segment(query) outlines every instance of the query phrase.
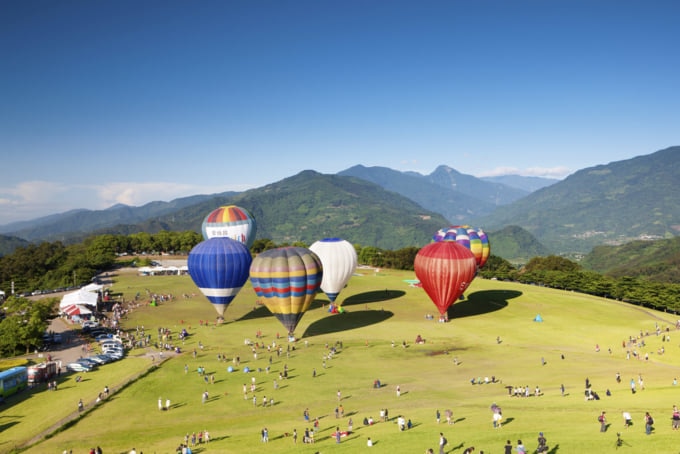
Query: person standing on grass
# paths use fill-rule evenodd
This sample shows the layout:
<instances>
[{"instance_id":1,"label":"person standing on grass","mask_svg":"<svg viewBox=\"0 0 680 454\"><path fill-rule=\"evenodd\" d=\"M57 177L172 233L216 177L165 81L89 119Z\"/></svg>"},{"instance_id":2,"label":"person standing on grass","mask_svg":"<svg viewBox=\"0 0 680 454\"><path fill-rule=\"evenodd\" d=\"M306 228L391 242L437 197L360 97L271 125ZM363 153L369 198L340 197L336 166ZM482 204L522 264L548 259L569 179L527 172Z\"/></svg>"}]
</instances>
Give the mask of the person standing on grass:
<instances>
[{"instance_id":1,"label":"person standing on grass","mask_svg":"<svg viewBox=\"0 0 680 454\"><path fill-rule=\"evenodd\" d=\"M604 411L603 410L599 416L598 415L598 420L600 423L600 432L606 432L607 428L606 421L606 412Z\"/></svg>"},{"instance_id":2,"label":"person standing on grass","mask_svg":"<svg viewBox=\"0 0 680 454\"><path fill-rule=\"evenodd\" d=\"M445 454L445 453L444 449L448 442L446 438L444 436L442 432L440 432L439 445L439 454Z\"/></svg>"},{"instance_id":3,"label":"person standing on grass","mask_svg":"<svg viewBox=\"0 0 680 454\"><path fill-rule=\"evenodd\" d=\"M507 440L505 445L504 448L504 454L512 454L512 444L510 440Z\"/></svg>"},{"instance_id":4,"label":"person standing on grass","mask_svg":"<svg viewBox=\"0 0 680 454\"><path fill-rule=\"evenodd\" d=\"M517 446L516 448L517 454L526 454L526 449L523 444L521 439L517 441Z\"/></svg>"},{"instance_id":5,"label":"person standing on grass","mask_svg":"<svg viewBox=\"0 0 680 454\"><path fill-rule=\"evenodd\" d=\"M653 429L654 420L653 419L649 412L645 412L645 431L646 435L650 435Z\"/></svg>"},{"instance_id":6,"label":"person standing on grass","mask_svg":"<svg viewBox=\"0 0 680 454\"><path fill-rule=\"evenodd\" d=\"M671 420L672 418L672 429L677 431L680 427L680 411L676 405L674 405Z\"/></svg>"}]
</instances>

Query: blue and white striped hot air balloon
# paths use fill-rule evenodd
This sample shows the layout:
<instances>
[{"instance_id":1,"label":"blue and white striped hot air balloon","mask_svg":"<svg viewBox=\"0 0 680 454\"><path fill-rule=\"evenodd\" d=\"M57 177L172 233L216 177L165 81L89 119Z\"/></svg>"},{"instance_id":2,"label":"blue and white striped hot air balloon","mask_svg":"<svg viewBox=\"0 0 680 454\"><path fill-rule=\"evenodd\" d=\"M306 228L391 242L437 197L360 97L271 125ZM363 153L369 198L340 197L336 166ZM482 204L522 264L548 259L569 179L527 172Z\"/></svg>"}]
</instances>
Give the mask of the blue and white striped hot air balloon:
<instances>
[{"instance_id":1,"label":"blue and white striped hot air balloon","mask_svg":"<svg viewBox=\"0 0 680 454\"><path fill-rule=\"evenodd\" d=\"M216 237L200 242L190 252L188 258L188 267L191 278L212 304L221 319L226 309L247 281L252 260L249 249L241 242L224 237Z\"/></svg>"}]
</instances>

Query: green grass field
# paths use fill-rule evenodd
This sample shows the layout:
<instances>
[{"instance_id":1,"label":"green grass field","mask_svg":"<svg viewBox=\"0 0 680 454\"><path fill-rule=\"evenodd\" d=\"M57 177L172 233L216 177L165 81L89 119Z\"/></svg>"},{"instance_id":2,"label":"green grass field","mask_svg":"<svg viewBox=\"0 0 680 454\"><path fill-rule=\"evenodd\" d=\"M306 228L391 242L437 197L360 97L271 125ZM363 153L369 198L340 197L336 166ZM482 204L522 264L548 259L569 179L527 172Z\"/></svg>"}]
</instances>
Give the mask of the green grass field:
<instances>
[{"instance_id":1,"label":"green grass field","mask_svg":"<svg viewBox=\"0 0 680 454\"><path fill-rule=\"evenodd\" d=\"M188 277L117 275L112 289L130 300L138 292L172 293L178 298L157 307L141 305L124 321L126 330L142 326L155 338L158 327L191 332L182 352L115 394L74 423L24 451L31 453L86 453L98 444L106 454L127 452L134 447L145 453L173 453L187 433L209 430L211 442L195 447L193 451L227 453L266 452L259 435L263 426L269 429L268 453L359 452L422 453L429 447L436 449L440 430L450 440L446 452L460 453L469 445L486 454L502 453L505 441L522 439L533 452L539 430L545 432L552 454L631 452L678 453L680 432L671 431L670 416L673 404L680 402L679 390L671 381L680 374L680 338L671 315L580 294L477 278L466 293L467 299L455 304L450 323L438 323L436 310L422 289L411 287L403 280L415 278L413 272L360 270L339 297L347 313L334 315L327 312L328 299L321 293L296 330L298 340L288 355L283 326L262 307L248 284L227 310L225 323L215 327L215 311L203 296L182 299L181 294L199 293ZM3 406L0 421L0 452L11 452L15 446L75 411L79 397L91 403L105 385L114 386L150 366L142 350L133 350L125 361L104 366L76 384L72 376L65 378L58 391L26 394ZM641 354L649 353L649 360L628 359L621 342L648 330ZM321 420L314 445L302 444L302 432L313 424L302 419L304 408ZM540 386L544 396L523 398L508 396L507 386ZM256 360L245 339L284 346L281 357L260 347ZM346 431L351 416L355 430L338 445L330 436L337 426ZM504 426L494 430L490 405L495 402L503 408ZM391 421L364 427L361 420L370 415L377 421L381 409L388 408ZM452 409L455 425L436 424L435 410ZM650 411L657 423L653 435L644 435L643 412ZM584 383L587 376L601 399L597 402L584 400ZM241 388L255 377L257 406L253 406L251 392L245 400ZM628 382L642 374L646 390L631 394ZM395 420L400 414L412 421L414 428L400 433ZM235 372L226 372L232 362L218 362L217 355L242 358ZM597 415L606 410L611 425L606 433L600 433ZM215 384L206 384L196 371L200 365L215 376ZM472 385L470 378L495 376L501 383ZM670 327L670 343L654 334L656 323L663 329ZM337 341L343 345L323 368L323 358ZM632 412L634 426L624 430L621 411ZM335 419L338 389L342 394L343 418ZM158 411L158 398L171 399L170 411ZM286 364L290 375L273 387ZM274 398L274 407L260 405L263 397ZM418 333L427 340L424 345L413 344ZM299 435L297 446L289 435L296 429ZM371 387L376 378L382 380L382 389ZM200 400L205 389L210 393L208 403ZM616 445L616 432L621 432L623 446ZM372 448L365 447L368 436L375 442ZM615 382L615 372L621 372L622 383ZM566 396L561 396L560 385L566 386ZM241 370L247 366L255 371L247 374ZM211 320L209 325L200 325L198 320ZM540 313L544 322L532 321ZM265 373L271 355L271 371ZM264 338L254 338L259 329Z\"/></svg>"}]
</instances>

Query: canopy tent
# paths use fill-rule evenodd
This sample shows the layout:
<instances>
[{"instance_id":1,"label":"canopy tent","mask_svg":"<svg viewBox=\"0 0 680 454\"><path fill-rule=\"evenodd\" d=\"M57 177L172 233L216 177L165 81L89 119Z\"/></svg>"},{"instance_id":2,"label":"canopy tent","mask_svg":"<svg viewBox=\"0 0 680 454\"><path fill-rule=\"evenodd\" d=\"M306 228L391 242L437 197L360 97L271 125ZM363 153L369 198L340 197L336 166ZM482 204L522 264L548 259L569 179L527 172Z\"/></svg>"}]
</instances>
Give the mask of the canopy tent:
<instances>
[{"instance_id":1,"label":"canopy tent","mask_svg":"<svg viewBox=\"0 0 680 454\"><path fill-rule=\"evenodd\" d=\"M535 318L534 317L533 321L538 322L543 322L543 320L540 314L537 314Z\"/></svg>"},{"instance_id":2,"label":"canopy tent","mask_svg":"<svg viewBox=\"0 0 680 454\"><path fill-rule=\"evenodd\" d=\"M68 305L60 308L61 312L69 316L84 315L93 313L92 311L85 306L81 305L74 304L72 305Z\"/></svg>"},{"instance_id":3,"label":"canopy tent","mask_svg":"<svg viewBox=\"0 0 680 454\"><path fill-rule=\"evenodd\" d=\"M73 292L65 294L62 298L60 304L60 308L71 305L82 305L95 306L97 305L99 294L89 291L83 291L83 289L80 290Z\"/></svg>"},{"instance_id":4,"label":"canopy tent","mask_svg":"<svg viewBox=\"0 0 680 454\"><path fill-rule=\"evenodd\" d=\"M187 264L182 266L168 266L140 267L138 270L139 274L143 276L166 275L181 275L188 274L188 268Z\"/></svg>"},{"instance_id":5,"label":"canopy tent","mask_svg":"<svg viewBox=\"0 0 680 454\"><path fill-rule=\"evenodd\" d=\"M104 286L99 284L92 283L81 288L80 291L94 292L98 292L104 288Z\"/></svg>"}]
</instances>

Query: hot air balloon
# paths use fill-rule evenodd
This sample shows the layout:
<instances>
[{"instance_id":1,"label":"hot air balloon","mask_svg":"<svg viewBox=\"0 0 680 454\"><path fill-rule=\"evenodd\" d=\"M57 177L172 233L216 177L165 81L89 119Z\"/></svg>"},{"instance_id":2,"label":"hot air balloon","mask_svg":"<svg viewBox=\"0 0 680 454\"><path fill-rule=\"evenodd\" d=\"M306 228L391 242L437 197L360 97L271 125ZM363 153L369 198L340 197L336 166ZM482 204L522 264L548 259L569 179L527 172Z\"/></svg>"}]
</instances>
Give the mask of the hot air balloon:
<instances>
[{"instance_id":1,"label":"hot air balloon","mask_svg":"<svg viewBox=\"0 0 680 454\"><path fill-rule=\"evenodd\" d=\"M455 241L471 250L475 256L478 267L482 267L486 262L490 254L490 247L487 234L480 228L474 228L467 225L459 225L441 229L436 232L432 239L436 242L441 241Z\"/></svg>"},{"instance_id":2,"label":"hot air balloon","mask_svg":"<svg viewBox=\"0 0 680 454\"><path fill-rule=\"evenodd\" d=\"M477 266L475 257L470 250L453 241L439 241L427 245L418 252L414 261L414 268L416 276L420 281L423 288L438 309L443 318L447 310L463 293L475 277Z\"/></svg>"},{"instance_id":3,"label":"hot air balloon","mask_svg":"<svg viewBox=\"0 0 680 454\"><path fill-rule=\"evenodd\" d=\"M205 240L215 237L227 237L242 242L250 249L255 239L256 231L256 221L246 209L233 205L218 207L207 215L202 224L202 233Z\"/></svg>"},{"instance_id":4,"label":"hot air balloon","mask_svg":"<svg viewBox=\"0 0 680 454\"><path fill-rule=\"evenodd\" d=\"M249 271L252 262L252 258L249 250L243 243L227 238L215 237L197 244L190 252L188 258L188 269L191 277L194 282L213 305L221 320L226 309L248 279Z\"/></svg>"},{"instance_id":5,"label":"hot air balloon","mask_svg":"<svg viewBox=\"0 0 680 454\"><path fill-rule=\"evenodd\" d=\"M321 289L328 297L331 303L335 303L337 297L341 290L344 288L356 269L358 262L357 254L353 245L347 241L339 238L325 238L312 244L309 249L318 255L321 260L323 268L323 276L321 284Z\"/></svg>"},{"instance_id":6,"label":"hot air balloon","mask_svg":"<svg viewBox=\"0 0 680 454\"><path fill-rule=\"evenodd\" d=\"M256 294L264 299L264 304L287 329L289 338L293 338L293 332L305 312L310 306L320 288L323 274L321 261L318 256L307 248L297 247L281 247L260 253L253 261L250 271L250 279Z\"/></svg>"}]
</instances>

